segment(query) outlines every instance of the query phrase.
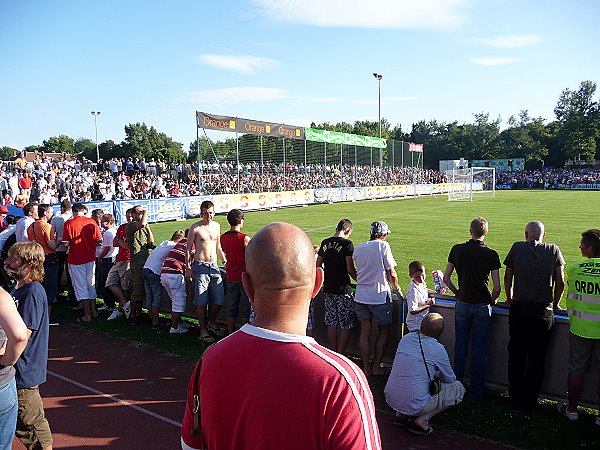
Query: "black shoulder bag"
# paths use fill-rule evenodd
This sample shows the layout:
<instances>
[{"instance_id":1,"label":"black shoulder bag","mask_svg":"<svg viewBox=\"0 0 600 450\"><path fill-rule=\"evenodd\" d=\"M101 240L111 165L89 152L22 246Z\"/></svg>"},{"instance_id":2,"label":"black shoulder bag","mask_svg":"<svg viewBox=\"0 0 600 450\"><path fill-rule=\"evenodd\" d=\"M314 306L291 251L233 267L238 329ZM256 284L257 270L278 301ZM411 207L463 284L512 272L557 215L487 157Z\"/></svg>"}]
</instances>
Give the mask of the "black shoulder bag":
<instances>
[{"instance_id":1,"label":"black shoulder bag","mask_svg":"<svg viewBox=\"0 0 600 450\"><path fill-rule=\"evenodd\" d=\"M437 378L431 378L427 363L426 362L424 352L422 346L420 335L421 335L420 331L417 331L419 342L421 352L426 369L428 377L430 380L430 395L435 395L440 393L441 389L441 380Z\"/></svg>"}]
</instances>

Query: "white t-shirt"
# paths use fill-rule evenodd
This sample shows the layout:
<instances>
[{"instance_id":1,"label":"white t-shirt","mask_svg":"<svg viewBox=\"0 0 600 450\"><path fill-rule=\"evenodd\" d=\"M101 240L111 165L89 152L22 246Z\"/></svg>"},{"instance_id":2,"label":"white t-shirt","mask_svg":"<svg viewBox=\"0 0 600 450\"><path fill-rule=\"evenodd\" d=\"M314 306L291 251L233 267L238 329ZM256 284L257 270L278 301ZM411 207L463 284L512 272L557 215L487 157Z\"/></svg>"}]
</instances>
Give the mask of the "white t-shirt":
<instances>
[{"instance_id":1,"label":"white t-shirt","mask_svg":"<svg viewBox=\"0 0 600 450\"><path fill-rule=\"evenodd\" d=\"M426 284L422 283L418 285L411 280L407 288L406 297L408 312L406 319L406 324L409 331L419 330L423 319L427 315L430 310L426 309L417 314L411 314L411 311L415 310L426 303L428 299L428 294Z\"/></svg>"},{"instance_id":2,"label":"white t-shirt","mask_svg":"<svg viewBox=\"0 0 600 450\"><path fill-rule=\"evenodd\" d=\"M390 294L390 290L387 279L386 271L393 268L397 265L392 254L390 245L386 241L379 239L375 239L356 246L353 255L357 271L357 277L355 301L359 303L373 305L386 303Z\"/></svg>"},{"instance_id":3,"label":"white t-shirt","mask_svg":"<svg viewBox=\"0 0 600 450\"><path fill-rule=\"evenodd\" d=\"M104 258L111 258L115 257L118 253L119 249L118 247L113 247L113 242L116 235L116 228L112 227L104 231L101 249L103 249L108 246L110 249Z\"/></svg>"},{"instance_id":4,"label":"white t-shirt","mask_svg":"<svg viewBox=\"0 0 600 450\"><path fill-rule=\"evenodd\" d=\"M166 258L170 252L176 244L175 242L169 240L165 240L152 251L146 261L143 267L149 269L156 274L159 275L161 274L162 267Z\"/></svg>"}]
</instances>

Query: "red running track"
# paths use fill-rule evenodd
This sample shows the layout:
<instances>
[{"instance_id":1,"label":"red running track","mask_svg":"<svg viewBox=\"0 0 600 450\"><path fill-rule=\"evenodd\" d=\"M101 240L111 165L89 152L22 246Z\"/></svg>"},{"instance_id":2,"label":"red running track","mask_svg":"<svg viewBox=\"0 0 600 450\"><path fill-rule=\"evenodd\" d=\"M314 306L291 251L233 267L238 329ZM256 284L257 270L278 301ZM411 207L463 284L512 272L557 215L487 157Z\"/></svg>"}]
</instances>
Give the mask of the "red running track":
<instances>
[{"instance_id":1,"label":"red running track","mask_svg":"<svg viewBox=\"0 0 600 450\"><path fill-rule=\"evenodd\" d=\"M64 325L51 329L47 381L40 389L53 436L55 448L91 449L95 448L136 449L180 449L179 428L185 404L187 382L196 363L183 358L166 354L147 347L105 334L78 327ZM467 448L490 449L506 448L499 444L460 434L437 429L433 435L426 437L413 436L407 430L394 427L391 416L383 411L377 413L384 449L408 448L431 449L462 449ZM24 449L23 445L15 439L13 449ZM169 334L165 332L165 339L169 339Z\"/></svg>"}]
</instances>

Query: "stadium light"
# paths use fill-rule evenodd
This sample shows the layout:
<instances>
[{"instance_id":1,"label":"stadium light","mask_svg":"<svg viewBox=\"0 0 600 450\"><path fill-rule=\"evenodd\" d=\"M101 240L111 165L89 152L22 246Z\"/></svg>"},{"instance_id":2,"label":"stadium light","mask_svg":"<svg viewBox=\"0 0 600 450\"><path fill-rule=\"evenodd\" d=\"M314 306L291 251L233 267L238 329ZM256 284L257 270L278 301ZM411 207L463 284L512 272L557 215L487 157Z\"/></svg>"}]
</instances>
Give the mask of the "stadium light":
<instances>
[{"instance_id":1,"label":"stadium light","mask_svg":"<svg viewBox=\"0 0 600 450\"><path fill-rule=\"evenodd\" d=\"M97 116L101 114L101 112L99 111L93 111L90 113L94 116L95 128L95 139L96 145L97 161L97 165L99 162L99 154L98 137L97 118Z\"/></svg>"},{"instance_id":2,"label":"stadium light","mask_svg":"<svg viewBox=\"0 0 600 450\"><path fill-rule=\"evenodd\" d=\"M382 75L377 73L373 73L373 75L378 82L378 109L379 131L379 138L381 139L382 135L381 118L381 83ZM382 165L382 150L380 146L380 168Z\"/></svg>"}]
</instances>

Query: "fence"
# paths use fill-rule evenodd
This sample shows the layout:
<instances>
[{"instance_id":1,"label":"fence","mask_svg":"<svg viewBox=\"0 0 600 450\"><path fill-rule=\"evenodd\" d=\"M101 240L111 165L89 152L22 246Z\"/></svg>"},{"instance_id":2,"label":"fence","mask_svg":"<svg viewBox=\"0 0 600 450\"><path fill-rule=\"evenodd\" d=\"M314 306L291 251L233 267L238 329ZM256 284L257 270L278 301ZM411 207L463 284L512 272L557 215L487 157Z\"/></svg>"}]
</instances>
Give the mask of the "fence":
<instances>
[{"instance_id":1,"label":"fence","mask_svg":"<svg viewBox=\"0 0 600 450\"><path fill-rule=\"evenodd\" d=\"M236 133L235 138L228 139L224 142L204 142L200 149L199 158L203 161L201 179L202 190L208 193L221 193L268 192L287 190L302 189L309 185L317 187L370 186L385 184L397 184L400 172L404 177L402 181L406 183L417 183L430 182L423 176L423 164L422 153L409 152L409 143L395 140L387 140L385 148L367 147L358 145L336 144L289 138Z\"/></svg>"}]
</instances>

